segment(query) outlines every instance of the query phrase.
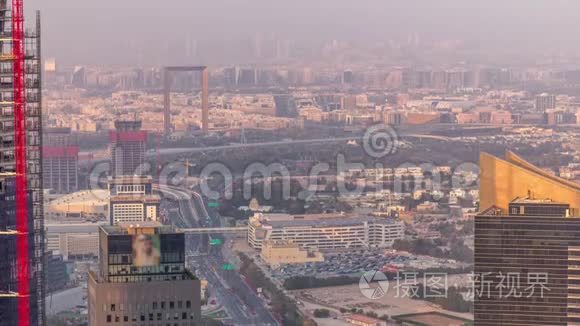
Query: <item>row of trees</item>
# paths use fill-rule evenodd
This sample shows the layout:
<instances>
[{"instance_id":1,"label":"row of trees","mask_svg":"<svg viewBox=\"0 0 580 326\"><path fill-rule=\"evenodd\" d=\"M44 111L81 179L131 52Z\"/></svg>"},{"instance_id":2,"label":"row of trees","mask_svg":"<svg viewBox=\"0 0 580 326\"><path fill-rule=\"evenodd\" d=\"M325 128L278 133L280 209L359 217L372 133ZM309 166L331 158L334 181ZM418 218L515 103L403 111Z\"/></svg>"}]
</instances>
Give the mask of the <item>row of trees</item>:
<instances>
[{"instance_id":1,"label":"row of trees","mask_svg":"<svg viewBox=\"0 0 580 326\"><path fill-rule=\"evenodd\" d=\"M311 276L299 276L286 279L284 283L284 287L289 290L293 290L324 287L337 286L358 283L360 279L359 277L342 276L327 278L318 278Z\"/></svg>"},{"instance_id":2,"label":"row of trees","mask_svg":"<svg viewBox=\"0 0 580 326\"><path fill-rule=\"evenodd\" d=\"M451 259L468 263L473 263L473 250L466 246L461 239L453 239L449 245L449 249L443 249L439 247L439 244L432 240L428 239L417 239L413 240L397 239L393 245L393 249L410 252L419 255L425 255L440 258Z\"/></svg>"}]
</instances>

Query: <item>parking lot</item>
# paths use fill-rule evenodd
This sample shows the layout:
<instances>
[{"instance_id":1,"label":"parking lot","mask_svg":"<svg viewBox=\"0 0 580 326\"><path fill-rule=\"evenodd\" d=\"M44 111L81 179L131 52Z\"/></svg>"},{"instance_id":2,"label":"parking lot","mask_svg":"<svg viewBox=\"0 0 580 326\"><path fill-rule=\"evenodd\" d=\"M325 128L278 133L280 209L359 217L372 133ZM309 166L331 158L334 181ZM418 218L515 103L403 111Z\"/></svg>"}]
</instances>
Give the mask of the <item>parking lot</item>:
<instances>
[{"instance_id":1,"label":"parking lot","mask_svg":"<svg viewBox=\"0 0 580 326\"><path fill-rule=\"evenodd\" d=\"M467 265L448 259L441 259L428 256L421 256L415 255L405 252L399 252L392 250L384 250L370 251L367 250L363 251L354 251L346 253L339 253L325 254L325 262L288 265L284 265L277 268L273 269L271 273L273 277L283 279L299 276L313 276L321 278L344 275L347 276L360 276L363 272L374 271L390 272L407 271L418 271L430 269L451 269L463 267Z\"/></svg>"}]
</instances>

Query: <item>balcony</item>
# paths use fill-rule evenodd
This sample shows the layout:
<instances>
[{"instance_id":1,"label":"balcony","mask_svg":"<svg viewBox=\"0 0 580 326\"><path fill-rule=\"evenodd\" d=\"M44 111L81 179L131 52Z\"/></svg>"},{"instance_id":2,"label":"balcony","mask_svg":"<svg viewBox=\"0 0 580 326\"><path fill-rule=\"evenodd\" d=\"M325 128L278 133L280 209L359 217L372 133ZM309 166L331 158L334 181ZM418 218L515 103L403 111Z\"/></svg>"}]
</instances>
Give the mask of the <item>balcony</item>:
<instances>
[{"instance_id":1,"label":"balcony","mask_svg":"<svg viewBox=\"0 0 580 326\"><path fill-rule=\"evenodd\" d=\"M15 57L12 53L5 54L7 53L2 53L4 54L0 54L0 62L5 61L12 61L16 58Z\"/></svg>"},{"instance_id":2,"label":"balcony","mask_svg":"<svg viewBox=\"0 0 580 326\"><path fill-rule=\"evenodd\" d=\"M5 151L7 152L0 152L0 162L5 162L3 163L12 162L16 159L15 158L14 152L10 151Z\"/></svg>"},{"instance_id":3,"label":"balcony","mask_svg":"<svg viewBox=\"0 0 580 326\"><path fill-rule=\"evenodd\" d=\"M40 116L41 114L41 110L38 108L27 108L26 113L27 116L29 117L33 117Z\"/></svg>"},{"instance_id":4,"label":"balcony","mask_svg":"<svg viewBox=\"0 0 580 326\"><path fill-rule=\"evenodd\" d=\"M26 87L29 88L38 88L40 87L40 83L39 79L27 79L25 83Z\"/></svg>"},{"instance_id":5,"label":"balcony","mask_svg":"<svg viewBox=\"0 0 580 326\"><path fill-rule=\"evenodd\" d=\"M26 102L31 103L36 103L40 101L40 96L36 95L27 95L26 98Z\"/></svg>"},{"instance_id":6,"label":"balcony","mask_svg":"<svg viewBox=\"0 0 580 326\"><path fill-rule=\"evenodd\" d=\"M0 133L13 133L14 131L14 126L11 124L6 123L4 124L0 124Z\"/></svg>"},{"instance_id":7,"label":"balcony","mask_svg":"<svg viewBox=\"0 0 580 326\"><path fill-rule=\"evenodd\" d=\"M9 148L13 148L14 146L14 137L9 135L10 136L0 136L0 148L8 149Z\"/></svg>"}]
</instances>

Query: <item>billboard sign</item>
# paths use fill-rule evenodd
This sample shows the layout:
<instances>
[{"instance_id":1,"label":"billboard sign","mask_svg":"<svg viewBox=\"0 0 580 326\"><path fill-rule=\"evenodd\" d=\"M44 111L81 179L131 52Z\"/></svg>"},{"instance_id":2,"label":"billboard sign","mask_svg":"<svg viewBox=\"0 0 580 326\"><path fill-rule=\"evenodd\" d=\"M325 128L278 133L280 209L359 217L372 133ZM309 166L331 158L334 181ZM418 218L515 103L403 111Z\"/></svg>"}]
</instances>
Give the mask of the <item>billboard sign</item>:
<instances>
[{"instance_id":1,"label":"billboard sign","mask_svg":"<svg viewBox=\"0 0 580 326\"><path fill-rule=\"evenodd\" d=\"M160 239L158 235L142 234L137 235L133 236L132 246L133 252L133 265L139 267L152 266L156 266L160 264L161 255L160 246Z\"/></svg>"}]
</instances>

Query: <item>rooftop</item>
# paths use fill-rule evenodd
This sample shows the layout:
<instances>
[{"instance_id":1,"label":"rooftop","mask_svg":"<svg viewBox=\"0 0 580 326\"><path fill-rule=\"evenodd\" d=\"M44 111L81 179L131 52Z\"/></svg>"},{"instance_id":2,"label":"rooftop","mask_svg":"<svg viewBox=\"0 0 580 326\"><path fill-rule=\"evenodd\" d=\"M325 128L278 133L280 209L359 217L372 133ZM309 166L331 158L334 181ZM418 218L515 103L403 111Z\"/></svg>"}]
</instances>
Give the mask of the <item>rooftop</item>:
<instances>
[{"instance_id":1,"label":"rooftop","mask_svg":"<svg viewBox=\"0 0 580 326\"><path fill-rule=\"evenodd\" d=\"M552 202L569 204L571 211L580 211L580 184L557 177L526 161L508 150L505 160L483 152L480 155L480 207L483 211L492 206L502 210L504 214L508 214L509 206L514 199L529 201L525 203L535 203L529 200L536 200L536 204ZM538 203L536 197L544 201Z\"/></svg>"},{"instance_id":2,"label":"rooftop","mask_svg":"<svg viewBox=\"0 0 580 326\"><path fill-rule=\"evenodd\" d=\"M261 214L257 215L261 220L268 221L282 221L305 220L323 220L327 219L340 218L350 217L353 215L348 215L340 213L311 214L305 214L295 215L280 213L274 213L270 214Z\"/></svg>"},{"instance_id":3,"label":"rooftop","mask_svg":"<svg viewBox=\"0 0 580 326\"><path fill-rule=\"evenodd\" d=\"M380 320L375 318L369 317L365 315L356 314L352 314L348 316L347 315L346 319L360 322L368 324L373 324L379 322L383 322Z\"/></svg>"},{"instance_id":4,"label":"rooftop","mask_svg":"<svg viewBox=\"0 0 580 326\"><path fill-rule=\"evenodd\" d=\"M110 178L108 180L111 185L115 184L147 184L152 183L153 180L151 176L130 175L132 176L125 175L125 176L108 177Z\"/></svg>"},{"instance_id":5,"label":"rooftop","mask_svg":"<svg viewBox=\"0 0 580 326\"><path fill-rule=\"evenodd\" d=\"M526 197L516 197L511 203L532 204L541 204L562 205L568 205L568 204L560 202L558 202L548 198L542 199Z\"/></svg>"},{"instance_id":6,"label":"rooftop","mask_svg":"<svg viewBox=\"0 0 580 326\"><path fill-rule=\"evenodd\" d=\"M45 224L45 228L48 233L89 233L98 232L99 226L107 225L102 223L79 223L71 224L57 223L52 224Z\"/></svg>"},{"instance_id":7,"label":"rooftop","mask_svg":"<svg viewBox=\"0 0 580 326\"><path fill-rule=\"evenodd\" d=\"M56 205L69 204L67 205L82 204L89 206L92 205L106 205L109 199L109 194L107 190L97 189L92 190L85 190L65 195L54 200L49 203L50 206Z\"/></svg>"},{"instance_id":8,"label":"rooftop","mask_svg":"<svg viewBox=\"0 0 580 326\"><path fill-rule=\"evenodd\" d=\"M332 227L355 226L365 223L376 224L394 224L398 222L398 220L393 218L381 218L369 216L359 216L336 214L313 214L315 215L319 215L317 219L315 216L304 215L294 216L286 214L256 214L257 219L261 224L268 225L275 227L302 227L306 226L317 227Z\"/></svg>"},{"instance_id":9,"label":"rooftop","mask_svg":"<svg viewBox=\"0 0 580 326\"><path fill-rule=\"evenodd\" d=\"M114 122L114 123L117 130L138 130L140 129L142 125L142 121L138 120L118 120Z\"/></svg>"},{"instance_id":10,"label":"rooftop","mask_svg":"<svg viewBox=\"0 0 580 326\"><path fill-rule=\"evenodd\" d=\"M436 311L431 312L427 312L408 314L393 316L393 320L394 319L399 322L408 323L415 325L422 325L431 326L440 325L457 326L461 326L472 322L471 320L449 314Z\"/></svg>"},{"instance_id":11,"label":"rooftop","mask_svg":"<svg viewBox=\"0 0 580 326\"><path fill-rule=\"evenodd\" d=\"M100 228L105 234L110 235L128 235L141 233L154 234L173 234L180 233L172 226L163 225L157 222L141 222L133 224L121 224L116 226L106 225L101 225Z\"/></svg>"},{"instance_id":12,"label":"rooftop","mask_svg":"<svg viewBox=\"0 0 580 326\"><path fill-rule=\"evenodd\" d=\"M115 195L110 197L110 202L133 202L135 201L147 203L156 203L160 201L161 197L158 195L147 195L139 194L137 195L126 194L122 195Z\"/></svg>"}]
</instances>

